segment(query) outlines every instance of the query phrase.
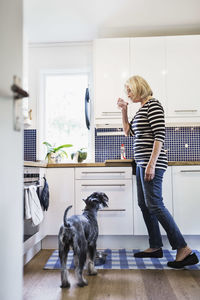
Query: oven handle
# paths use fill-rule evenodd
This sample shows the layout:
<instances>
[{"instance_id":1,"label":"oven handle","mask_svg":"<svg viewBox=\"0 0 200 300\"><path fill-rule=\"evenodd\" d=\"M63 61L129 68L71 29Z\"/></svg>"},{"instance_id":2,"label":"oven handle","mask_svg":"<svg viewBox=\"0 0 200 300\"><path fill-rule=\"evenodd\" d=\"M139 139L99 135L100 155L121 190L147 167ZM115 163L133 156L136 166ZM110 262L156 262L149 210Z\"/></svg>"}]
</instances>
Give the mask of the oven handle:
<instances>
[{"instance_id":1,"label":"oven handle","mask_svg":"<svg viewBox=\"0 0 200 300\"><path fill-rule=\"evenodd\" d=\"M24 190L29 189L29 188L31 185L27 186L24 186ZM42 187L42 185L35 185L36 188Z\"/></svg>"}]
</instances>

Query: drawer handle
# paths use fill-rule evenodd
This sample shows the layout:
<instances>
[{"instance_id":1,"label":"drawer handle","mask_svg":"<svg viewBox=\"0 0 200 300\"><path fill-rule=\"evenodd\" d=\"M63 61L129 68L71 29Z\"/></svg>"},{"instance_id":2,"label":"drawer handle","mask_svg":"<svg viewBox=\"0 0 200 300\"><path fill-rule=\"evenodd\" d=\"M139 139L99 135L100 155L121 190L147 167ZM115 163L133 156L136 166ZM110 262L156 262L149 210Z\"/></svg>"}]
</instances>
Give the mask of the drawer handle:
<instances>
[{"instance_id":1,"label":"drawer handle","mask_svg":"<svg viewBox=\"0 0 200 300\"><path fill-rule=\"evenodd\" d=\"M82 172L82 174L123 174L126 172L124 171L99 171L101 172L95 171L97 172L93 171L88 171L86 172Z\"/></svg>"},{"instance_id":2,"label":"drawer handle","mask_svg":"<svg viewBox=\"0 0 200 300\"><path fill-rule=\"evenodd\" d=\"M106 211L110 212L115 211L113 212L118 211L126 211L126 209L101 209L98 211Z\"/></svg>"},{"instance_id":3,"label":"drawer handle","mask_svg":"<svg viewBox=\"0 0 200 300\"><path fill-rule=\"evenodd\" d=\"M199 110L195 109L194 110L190 109L192 110L174 110L174 112L179 112L177 113L181 112L179 113L184 112L197 112Z\"/></svg>"},{"instance_id":4,"label":"drawer handle","mask_svg":"<svg viewBox=\"0 0 200 300\"><path fill-rule=\"evenodd\" d=\"M194 172L195 173L199 173L200 171L200 170L181 170L180 172L186 173L190 173Z\"/></svg>"},{"instance_id":5,"label":"drawer handle","mask_svg":"<svg viewBox=\"0 0 200 300\"><path fill-rule=\"evenodd\" d=\"M127 186L124 184L82 184L80 185L84 187L95 186L111 186L109 187L116 186L114 187L120 186L118 187Z\"/></svg>"}]
</instances>

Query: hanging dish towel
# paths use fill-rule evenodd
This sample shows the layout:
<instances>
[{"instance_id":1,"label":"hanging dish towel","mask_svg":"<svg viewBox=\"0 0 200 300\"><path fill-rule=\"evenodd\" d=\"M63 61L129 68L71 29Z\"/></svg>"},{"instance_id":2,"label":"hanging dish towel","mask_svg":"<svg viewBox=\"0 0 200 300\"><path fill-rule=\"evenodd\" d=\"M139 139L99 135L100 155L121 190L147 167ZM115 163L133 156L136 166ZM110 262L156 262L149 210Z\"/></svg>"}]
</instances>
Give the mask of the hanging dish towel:
<instances>
[{"instance_id":1,"label":"hanging dish towel","mask_svg":"<svg viewBox=\"0 0 200 300\"><path fill-rule=\"evenodd\" d=\"M40 201L41 205L43 208L43 209L47 211L49 206L49 187L47 181L45 177L43 177L44 181L44 186L40 197Z\"/></svg>"},{"instance_id":2,"label":"hanging dish towel","mask_svg":"<svg viewBox=\"0 0 200 300\"><path fill-rule=\"evenodd\" d=\"M32 185L33 186L29 186L28 192L29 198L29 203L31 215L33 225L36 226L42 222L43 218L43 212L41 206L40 201L37 194L36 189L37 191L37 187Z\"/></svg>"},{"instance_id":3,"label":"hanging dish towel","mask_svg":"<svg viewBox=\"0 0 200 300\"><path fill-rule=\"evenodd\" d=\"M29 198L28 189L25 189L24 192L24 218L28 220L29 219L31 219L31 214L29 202Z\"/></svg>"}]
</instances>

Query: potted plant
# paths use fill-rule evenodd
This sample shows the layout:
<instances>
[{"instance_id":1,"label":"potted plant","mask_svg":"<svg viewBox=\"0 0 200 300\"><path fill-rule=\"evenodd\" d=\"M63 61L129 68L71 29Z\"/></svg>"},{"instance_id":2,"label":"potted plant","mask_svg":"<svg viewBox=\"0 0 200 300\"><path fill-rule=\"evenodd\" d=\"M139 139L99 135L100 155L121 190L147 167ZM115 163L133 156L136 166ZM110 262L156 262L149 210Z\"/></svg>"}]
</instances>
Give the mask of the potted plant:
<instances>
[{"instance_id":1,"label":"potted plant","mask_svg":"<svg viewBox=\"0 0 200 300\"><path fill-rule=\"evenodd\" d=\"M56 147L47 142L43 142L44 146L45 144L47 148L47 153L45 159L47 158L48 159L48 163L58 163L64 156L68 157L67 152L62 148L68 148L74 146L71 144L66 144Z\"/></svg>"},{"instance_id":2,"label":"potted plant","mask_svg":"<svg viewBox=\"0 0 200 300\"><path fill-rule=\"evenodd\" d=\"M76 161L74 162L78 162L80 163L87 158L87 153L86 148L81 148L75 152L71 153L71 159L74 160Z\"/></svg>"}]
</instances>

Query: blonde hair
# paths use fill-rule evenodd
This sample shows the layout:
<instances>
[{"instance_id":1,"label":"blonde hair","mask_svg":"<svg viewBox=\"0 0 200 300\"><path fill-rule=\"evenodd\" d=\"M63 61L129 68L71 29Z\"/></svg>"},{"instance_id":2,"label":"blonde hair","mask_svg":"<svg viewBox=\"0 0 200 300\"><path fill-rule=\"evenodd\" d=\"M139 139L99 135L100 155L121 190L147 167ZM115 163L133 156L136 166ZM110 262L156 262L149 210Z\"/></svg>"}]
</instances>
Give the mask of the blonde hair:
<instances>
[{"instance_id":1,"label":"blonde hair","mask_svg":"<svg viewBox=\"0 0 200 300\"><path fill-rule=\"evenodd\" d=\"M140 76L136 75L137 76L133 76L128 79L125 84L125 87L130 89L133 94L135 99L144 99L148 97L149 96L153 96L153 92L152 92L151 88L145 79Z\"/></svg>"}]
</instances>

